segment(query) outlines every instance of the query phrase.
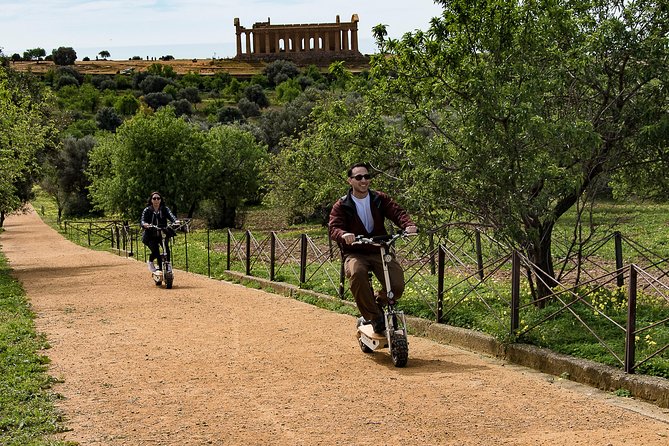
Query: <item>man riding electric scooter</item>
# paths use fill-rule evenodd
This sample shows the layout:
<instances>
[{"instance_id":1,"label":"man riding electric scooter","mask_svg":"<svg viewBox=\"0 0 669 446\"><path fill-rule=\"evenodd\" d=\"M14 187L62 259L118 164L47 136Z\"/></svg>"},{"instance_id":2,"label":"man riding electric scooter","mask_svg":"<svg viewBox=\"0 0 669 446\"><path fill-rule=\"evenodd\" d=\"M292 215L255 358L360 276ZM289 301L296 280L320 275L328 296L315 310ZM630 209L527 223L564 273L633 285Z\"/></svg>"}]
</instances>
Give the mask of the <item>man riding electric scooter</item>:
<instances>
[{"instance_id":1,"label":"man riding electric scooter","mask_svg":"<svg viewBox=\"0 0 669 446\"><path fill-rule=\"evenodd\" d=\"M356 236L373 237L387 234L384 224L386 217L408 234L416 234L417 228L409 214L385 193L369 189L371 177L369 163L357 163L348 168L348 182L350 186L349 192L335 203L329 217L329 237L338 243L342 252L345 274L350 282L350 288L365 323L371 323L375 333L382 334L385 329L385 322L383 308L388 303L383 261L380 255L380 246L373 244L365 244L355 243ZM404 290L404 275L401 265L393 258L386 263L391 288L393 292L395 301L400 298ZM369 271L373 272L382 284L382 290L375 297L370 286Z\"/></svg>"}]
</instances>

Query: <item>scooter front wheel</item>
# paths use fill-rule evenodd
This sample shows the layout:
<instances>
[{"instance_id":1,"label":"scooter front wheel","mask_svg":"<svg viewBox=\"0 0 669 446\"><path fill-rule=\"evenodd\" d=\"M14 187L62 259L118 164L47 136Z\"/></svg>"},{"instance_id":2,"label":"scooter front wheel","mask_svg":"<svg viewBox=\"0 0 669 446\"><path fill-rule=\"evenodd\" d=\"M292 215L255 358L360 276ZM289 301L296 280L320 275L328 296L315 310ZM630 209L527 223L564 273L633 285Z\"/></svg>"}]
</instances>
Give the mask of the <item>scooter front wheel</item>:
<instances>
[{"instance_id":1,"label":"scooter front wheel","mask_svg":"<svg viewBox=\"0 0 669 446\"><path fill-rule=\"evenodd\" d=\"M173 278L174 280L173 274L171 271L170 272L166 272L164 275L165 279L165 284L167 289L171 289L173 284Z\"/></svg>"},{"instance_id":2,"label":"scooter front wheel","mask_svg":"<svg viewBox=\"0 0 669 446\"><path fill-rule=\"evenodd\" d=\"M394 335L391 337L390 350L391 356L393 363L396 367L403 367L407 364L408 360L408 344L407 340L405 336L398 335Z\"/></svg>"}]
</instances>

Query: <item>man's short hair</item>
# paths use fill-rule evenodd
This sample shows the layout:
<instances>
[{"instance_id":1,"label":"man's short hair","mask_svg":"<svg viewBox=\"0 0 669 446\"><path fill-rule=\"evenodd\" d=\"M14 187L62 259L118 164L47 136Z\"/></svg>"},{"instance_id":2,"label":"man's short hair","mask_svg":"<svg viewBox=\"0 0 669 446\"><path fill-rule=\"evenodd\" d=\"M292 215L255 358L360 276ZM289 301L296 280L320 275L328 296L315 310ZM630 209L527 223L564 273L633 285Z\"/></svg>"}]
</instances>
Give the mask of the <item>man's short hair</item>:
<instances>
[{"instance_id":1,"label":"man's short hair","mask_svg":"<svg viewBox=\"0 0 669 446\"><path fill-rule=\"evenodd\" d=\"M347 172L347 175L349 178L352 177L352 172L354 168L358 167L362 167L366 168L369 173L371 166L369 163L365 162L359 162L350 166Z\"/></svg>"}]
</instances>

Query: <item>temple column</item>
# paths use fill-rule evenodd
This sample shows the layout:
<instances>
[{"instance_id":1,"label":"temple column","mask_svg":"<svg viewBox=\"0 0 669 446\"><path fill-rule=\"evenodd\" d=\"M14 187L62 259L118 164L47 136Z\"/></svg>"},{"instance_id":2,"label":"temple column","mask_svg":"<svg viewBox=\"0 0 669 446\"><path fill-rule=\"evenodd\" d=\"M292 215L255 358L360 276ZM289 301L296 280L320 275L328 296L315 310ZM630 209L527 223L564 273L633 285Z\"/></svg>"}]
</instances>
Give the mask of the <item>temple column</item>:
<instances>
[{"instance_id":1,"label":"temple column","mask_svg":"<svg viewBox=\"0 0 669 446\"><path fill-rule=\"evenodd\" d=\"M249 56L252 52L251 39L251 33L247 31L246 33L245 31L246 39L246 49L245 53Z\"/></svg>"},{"instance_id":2,"label":"temple column","mask_svg":"<svg viewBox=\"0 0 669 446\"><path fill-rule=\"evenodd\" d=\"M241 55L242 51L241 50L241 32L239 31L237 31L236 36L236 55L237 57Z\"/></svg>"},{"instance_id":3,"label":"temple column","mask_svg":"<svg viewBox=\"0 0 669 446\"><path fill-rule=\"evenodd\" d=\"M358 52L358 34L357 25L352 31L352 49L354 52Z\"/></svg>"},{"instance_id":4,"label":"temple column","mask_svg":"<svg viewBox=\"0 0 669 446\"><path fill-rule=\"evenodd\" d=\"M259 54L260 52L260 33L256 30L253 34L253 54Z\"/></svg>"},{"instance_id":5,"label":"temple column","mask_svg":"<svg viewBox=\"0 0 669 446\"><path fill-rule=\"evenodd\" d=\"M350 49L349 46L349 36L348 31L349 30L345 29L343 30L342 31L342 50L347 51Z\"/></svg>"}]
</instances>

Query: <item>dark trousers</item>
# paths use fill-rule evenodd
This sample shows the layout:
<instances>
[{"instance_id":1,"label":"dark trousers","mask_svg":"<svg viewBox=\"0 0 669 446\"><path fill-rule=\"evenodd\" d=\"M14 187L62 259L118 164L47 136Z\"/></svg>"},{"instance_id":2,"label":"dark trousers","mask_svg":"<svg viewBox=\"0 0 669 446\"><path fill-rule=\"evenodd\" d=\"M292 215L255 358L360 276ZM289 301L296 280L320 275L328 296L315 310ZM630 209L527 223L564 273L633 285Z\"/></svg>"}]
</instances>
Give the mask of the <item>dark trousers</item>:
<instances>
[{"instance_id":1,"label":"dark trousers","mask_svg":"<svg viewBox=\"0 0 669 446\"><path fill-rule=\"evenodd\" d=\"M344 260L345 275L349 279L351 291L361 314L366 320L374 320L383 316L383 312L380 306L387 304L386 288L382 261L379 253L351 253L345 255ZM393 256L392 261L387 264L391 288L394 294L394 300L399 299L404 291L404 276L402 268ZM372 293L369 282L369 270L373 273L382 285L382 289L375 297Z\"/></svg>"},{"instance_id":2,"label":"dark trousers","mask_svg":"<svg viewBox=\"0 0 669 446\"><path fill-rule=\"evenodd\" d=\"M158 269L162 271L162 258L160 254L160 239L149 239L143 242L150 250L149 260L152 262L157 259L158 261ZM169 242L167 239L165 243L167 259L170 260L170 251Z\"/></svg>"}]
</instances>

